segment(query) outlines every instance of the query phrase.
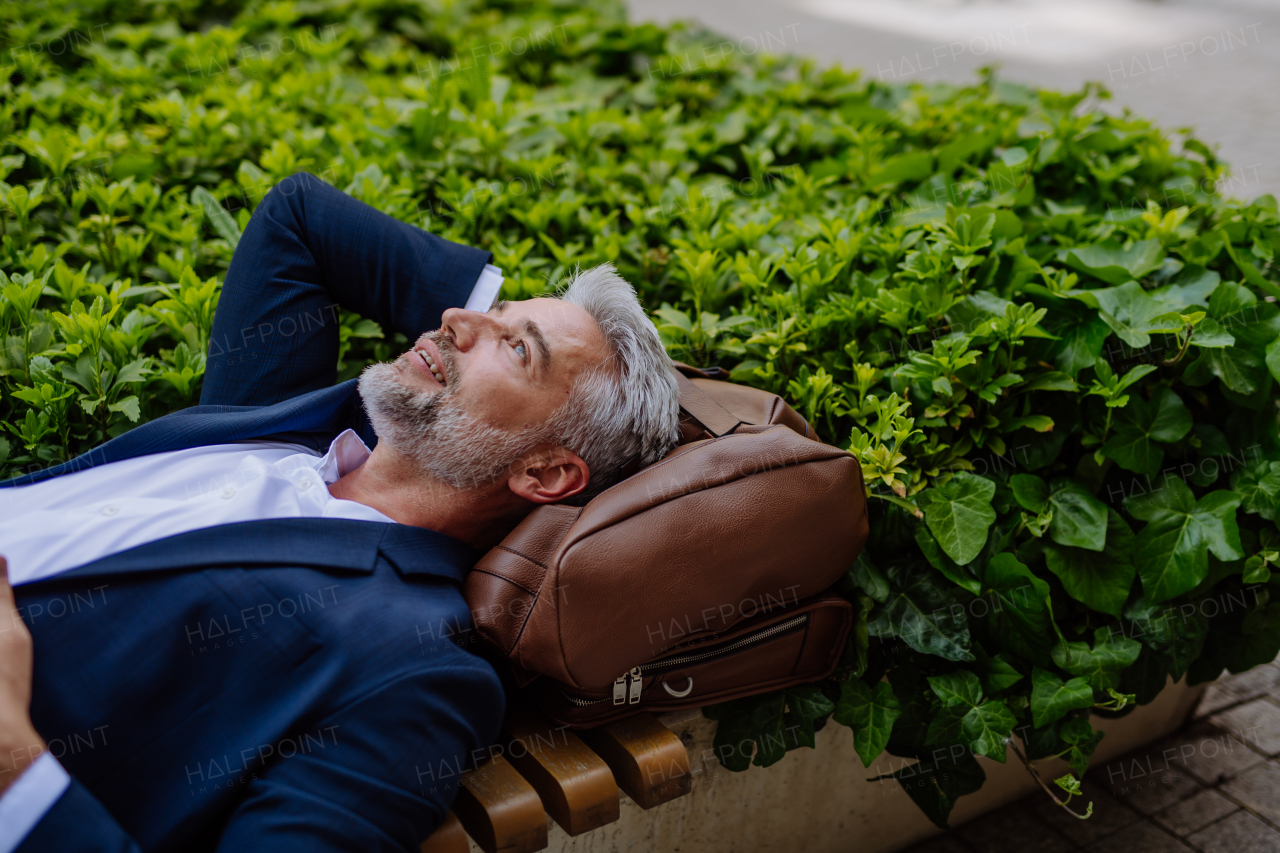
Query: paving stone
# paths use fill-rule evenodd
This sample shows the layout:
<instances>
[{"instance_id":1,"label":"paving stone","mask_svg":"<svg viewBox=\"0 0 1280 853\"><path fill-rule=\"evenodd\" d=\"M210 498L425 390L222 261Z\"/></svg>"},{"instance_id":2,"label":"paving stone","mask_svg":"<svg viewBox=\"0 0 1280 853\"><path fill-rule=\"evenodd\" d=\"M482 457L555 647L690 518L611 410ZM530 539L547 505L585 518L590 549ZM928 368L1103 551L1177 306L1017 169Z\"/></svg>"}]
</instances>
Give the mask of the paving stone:
<instances>
[{"instance_id":1,"label":"paving stone","mask_svg":"<svg viewBox=\"0 0 1280 853\"><path fill-rule=\"evenodd\" d=\"M953 833L947 833L903 851L903 853L974 853L969 848L959 841Z\"/></svg>"},{"instance_id":2,"label":"paving stone","mask_svg":"<svg viewBox=\"0 0 1280 853\"><path fill-rule=\"evenodd\" d=\"M1035 817L1030 806L1030 798L1025 798L1013 804L969 823L957 830L962 839L977 853L1003 853L1007 851L1035 850L1039 853L1066 853L1075 849L1074 845ZM1045 797L1042 792L1031 796Z\"/></svg>"},{"instance_id":3,"label":"paving stone","mask_svg":"<svg viewBox=\"0 0 1280 853\"><path fill-rule=\"evenodd\" d=\"M1242 700L1224 684L1219 680L1208 685L1202 697L1198 703L1192 715L1193 719L1199 719L1209 716L1234 705L1239 704Z\"/></svg>"},{"instance_id":4,"label":"paving stone","mask_svg":"<svg viewBox=\"0 0 1280 853\"><path fill-rule=\"evenodd\" d=\"M1207 785L1214 785L1234 777L1264 761L1264 757L1242 742L1232 737L1226 732L1206 722L1202 722L1189 727L1164 743L1166 748L1176 746L1181 757L1185 756L1184 766L1194 776Z\"/></svg>"},{"instance_id":5,"label":"paving stone","mask_svg":"<svg viewBox=\"0 0 1280 853\"><path fill-rule=\"evenodd\" d=\"M1274 853L1280 849L1280 833L1251 813L1241 810L1188 837L1187 842L1204 853Z\"/></svg>"},{"instance_id":6,"label":"paving stone","mask_svg":"<svg viewBox=\"0 0 1280 853\"><path fill-rule=\"evenodd\" d=\"M1133 824L1142 818L1139 814L1111 795L1106 788L1086 779L1082 785L1083 797L1074 797L1068 807L1082 814L1088 803L1093 802L1093 814L1088 820L1082 820L1067 814L1046 795L1030 797L1021 802L1031 802L1033 810L1046 822L1056 829L1070 841L1078 845L1088 845Z\"/></svg>"},{"instance_id":7,"label":"paving stone","mask_svg":"<svg viewBox=\"0 0 1280 853\"><path fill-rule=\"evenodd\" d=\"M1280 687L1280 668L1273 663L1256 667L1240 674L1226 676L1218 681L1226 691L1238 697L1241 701L1275 693Z\"/></svg>"},{"instance_id":8,"label":"paving stone","mask_svg":"<svg viewBox=\"0 0 1280 853\"><path fill-rule=\"evenodd\" d=\"M1275 762L1268 762L1252 769L1229 781L1222 786L1223 792L1266 819L1274 823L1280 823L1280 766Z\"/></svg>"},{"instance_id":9,"label":"paving stone","mask_svg":"<svg viewBox=\"0 0 1280 853\"><path fill-rule=\"evenodd\" d=\"M1280 754L1280 707L1273 703L1268 697L1259 698L1216 715L1209 720L1210 723L1228 731L1234 736L1269 755Z\"/></svg>"},{"instance_id":10,"label":"paving stone","mask_svg":"<svg viewBox=\"0 0 1280 853\"><path fill-rule=\"evenodd\" d=\"M1127 779L1124 783L1112 782L1108 789L1113 796L1145 815L1151 815L1201 790L1203 786L1183 765L1171 762L1167 769L1158 769L1163 757L1158 753L1152 759L1152 764L1158 770L1143 777ZM1134 760L1140 762L1148 756L1134 756ZM1131 761L1128 766L1131 770L1136 765Z\"/></svg>"},{"instance_id":11,"label":"paving stone","mask_svg":"<svg viewBox=\"0 0 1280 853\"><path fill-rule=\"evenodd\" d=\"M1170 807L1156 815L1153 819L1179 836L1186 836L1229 814L1239 808L1236 804L1214 789L1205 789L1189 799Z\"/></svg>"},{"instance_id":12,"label":"paving stone","mask_svg":"<svg viewBox=\"0 0 1280 853\"><path fill-rule=\"evenodd\" d=\"M1117 832L1088 847L1089 853L1133 853L1137 851L1144 853L1193 853L1192 848L1160 828L1150 823L1140 822Z\"/></svg>"}]
</instances>

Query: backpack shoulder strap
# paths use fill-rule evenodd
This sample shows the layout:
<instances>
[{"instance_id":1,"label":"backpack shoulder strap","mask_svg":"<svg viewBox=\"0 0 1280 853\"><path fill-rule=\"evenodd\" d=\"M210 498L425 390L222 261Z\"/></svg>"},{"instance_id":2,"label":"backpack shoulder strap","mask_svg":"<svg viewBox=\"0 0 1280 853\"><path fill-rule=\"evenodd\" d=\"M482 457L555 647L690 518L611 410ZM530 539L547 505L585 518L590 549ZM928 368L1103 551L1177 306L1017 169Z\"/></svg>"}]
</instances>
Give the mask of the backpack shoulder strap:
<instances>
[{"instance_id":1,"label":"backpack shoulder strap","mask_svg":"<svg viewBox=\"0 0 1280 853\"><path fill-rule=\"evenodd\" d=\"M681 409L700 424L715 438L732 432L742 423L739 418L728 411L681 372L674 370L679 390L679 401Z\"/></svg>"}]
</instances>

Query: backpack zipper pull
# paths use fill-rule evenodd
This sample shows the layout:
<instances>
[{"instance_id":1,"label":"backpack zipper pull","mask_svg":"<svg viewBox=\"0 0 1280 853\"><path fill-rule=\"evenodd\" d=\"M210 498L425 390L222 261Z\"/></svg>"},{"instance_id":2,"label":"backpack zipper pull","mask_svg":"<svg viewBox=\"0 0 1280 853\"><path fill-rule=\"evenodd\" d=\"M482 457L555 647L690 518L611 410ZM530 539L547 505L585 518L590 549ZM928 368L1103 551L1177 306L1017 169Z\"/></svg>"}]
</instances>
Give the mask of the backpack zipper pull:
<instances>
[{"instance_id":1,"label":"backpack zipper pull","mask_svg":"<svg viewBox=\"0 0 1280 853\"><path fill-rule=\"evenodd\" d=\"M629 676L632 680L630 684L630 690L628 704L637 704L640 700L642 688L642 675L639 667L635 667L630 671Z\"/></svg>"},{"instance_id":2,"label":"backpack zipper pull","mask_svg":"<svg viewBox=\"0 0 1280 853\"><path fill-rule=\"evenodd\" d=\"M613 685L613 705L619 705L625 703L626 693L626 684L629 674L625 674L616 679Z\"/></svg>"}]
</instances>

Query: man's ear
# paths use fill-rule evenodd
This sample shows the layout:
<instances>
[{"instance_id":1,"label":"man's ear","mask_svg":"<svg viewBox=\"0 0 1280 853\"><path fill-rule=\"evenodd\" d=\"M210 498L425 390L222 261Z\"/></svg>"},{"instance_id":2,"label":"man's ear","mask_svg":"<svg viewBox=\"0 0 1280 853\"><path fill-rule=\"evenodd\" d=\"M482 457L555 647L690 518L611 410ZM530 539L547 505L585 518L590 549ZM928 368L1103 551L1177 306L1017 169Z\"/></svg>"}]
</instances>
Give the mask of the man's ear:
<instances>
[{"instance_id":1,"label":"man's ear","mask_svg":"<svg viewBox=\"0 0 1280 853\"><path fill-rule=\"evenodd\" d=\"M561 447L552 449L535 451L523 460L523 469L509 477L508 485L513 493L533 503L544 504L559 502L583 491L588 486L590 474L587 464L574 451Z\"/></svg>"}]
</instances>

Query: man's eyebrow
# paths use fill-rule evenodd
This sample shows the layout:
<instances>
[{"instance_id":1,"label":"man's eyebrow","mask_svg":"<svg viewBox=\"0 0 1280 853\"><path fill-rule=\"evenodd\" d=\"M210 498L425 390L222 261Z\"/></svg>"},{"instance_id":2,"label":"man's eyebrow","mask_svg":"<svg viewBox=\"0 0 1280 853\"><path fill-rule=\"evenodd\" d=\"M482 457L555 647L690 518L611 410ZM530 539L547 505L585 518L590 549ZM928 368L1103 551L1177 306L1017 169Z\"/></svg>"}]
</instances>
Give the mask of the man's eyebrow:
<instances>
[{"instance_id":1,"label":"man's eyebrow","mask_svg":"<svg viewBox=\"0 0 1280 853\"><path fill-rule=\"evenodd\" d=\"M549 372L551 365L551 355L545 338L538 324L527 317L524 323L524 329L531 339L532 338L539 352L539 356L543 373Z\"/></svg>"},{"instance_id":2,"label":"man's eyebrow","mask_svg":"<svg viewBox=\"0 0 1280 853\"><path fill-rule=\"evenodd\" d=\"M537 349L541 367L544 373L550 370L551 364L551 354L546 339L537 323L526 317L523 327L525 332L533 341ZM500 314L509 306L509 300L499 300L493 304L490 310Z\"/></svg>"}]
</instances>

